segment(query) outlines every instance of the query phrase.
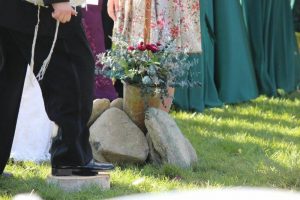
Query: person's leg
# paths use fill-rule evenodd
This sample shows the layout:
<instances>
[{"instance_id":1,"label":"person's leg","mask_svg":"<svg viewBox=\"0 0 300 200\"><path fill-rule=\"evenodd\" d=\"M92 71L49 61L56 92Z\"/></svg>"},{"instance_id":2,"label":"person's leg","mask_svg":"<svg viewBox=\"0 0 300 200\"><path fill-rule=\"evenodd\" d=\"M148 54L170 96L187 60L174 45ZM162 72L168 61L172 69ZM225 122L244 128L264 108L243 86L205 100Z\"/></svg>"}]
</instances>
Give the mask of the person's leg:
<instances>
[{"instance_id":1,"label":"person's leg","mask_svg":"<svg viewBox=\"0 0 300 200\"><path fill-rule=\"evenodd\" d=\"M49 118L57 124L59 128L58 135L54 138L52 146L50 151L51 155L51 162L53 167L62 166L79 166L86 165L92 158L92 153L89 141L89 130L87 125L92 109L94 70L94 62L86 40L83 34L81 35L71 35L67 38L61 39L57 41L54 53L52 56L51 61L44 78L41 82L41 87L45 103L46 110ZM37 52L44 52L48 45L45 38L37 42ZM45 57L44 53L40 53L37 57L39 64ZM37 73L38 69L34 71Z\"/></svg>"},{"instance_id":2,"label":"person's leg","mask_svg":"<svg viewBox=\"0 0 300 200\"><path fill-rule=\"evenodd\" d=\"M165 98L163 103L161 104L160 109L168 113L170 111L173 101L175 90L175 88L169 87L168 90L168 95L170 96Z\"/></svg>"},{"instance_id":3,"label":"person's leg","mask_svg":"<svg viewBox=\"0 0 300 200\"><path fill-rule=\"evenodd\" d=\"M102 13L103 28L104 32L105 46L106 49L111 49L112 45L112 41L110 37L114 34L113 33L114 22L109 16L107 10L107 0L103 0ZM122 82L118 79L114 81L114 87L117 93L119 98L123 98L123 86Z\"/></svg>"},{"instance_id":4,"label":"person's leg","mask_svg":"<svg viewBox=\"0 0 300 200\"><path fill-rule=\"evenodd\" d=\"M109 16L107 12L107 0L103 0L102 7L102 14L103 28L104 32L105 46L106 49L110 49L112 45L111 37L112 35L113 30L114 22Z\"/></svg>"},{"instance_id":5,"label":"person's leg","mask_svg":"<svg viewBox=\"0 0 300 200\"><path fill-rule=\"evenodd\" d=\"M11 35L10 31L6 29L0 27L0 92L1 96L0 101L0 113L1 111L0 120L0 174L2 174L9 157L13 140L17 119L21 98L26 71L27 67L27 63Z\"/></svg>"},{"instance_id":6,"label":"person's leg","mask_svg":"<svg viewBox=\"0 0 300 200\"><path fill-rule=\"evenodd\" d=\"M71 34L66 38L58 38L49 66L43 79L40 83L45 104L46 111L50 120L54 121L59 126L58 135L54 138L50 151L52 168L63 168L62 172L52 173L55 175L73 175L73 172L80 173L82 172L87 173L113 169L115 167L110 164L101 164L92 162L92 153L89 141L89 131L87 124L91 113L92 107L93 92L94 62L86 38L83 31L78 34ZM37 74L44 60L48 55L51 47L53 38L43 36L39 36L35 48L35 60L34 73ZM32 41L30 35L23 34L22 37L14 33L14 37L18 46L26 60L30 60Z\"/></svg>"}]
</instances>

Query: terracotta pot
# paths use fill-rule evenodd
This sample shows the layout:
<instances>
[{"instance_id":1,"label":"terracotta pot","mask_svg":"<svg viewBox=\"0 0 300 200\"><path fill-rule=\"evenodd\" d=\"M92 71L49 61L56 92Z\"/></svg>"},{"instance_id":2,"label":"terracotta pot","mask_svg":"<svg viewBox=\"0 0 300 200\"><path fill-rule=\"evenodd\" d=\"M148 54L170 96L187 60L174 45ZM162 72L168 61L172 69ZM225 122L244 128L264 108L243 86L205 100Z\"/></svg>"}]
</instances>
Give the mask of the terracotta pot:
<instances>
[{"instance_id":1,"label":"terracotta pot","mask_svg":"<svg viewBox=\"0 0 300 200\"><path fill-rule=\"evenodd\" d=\"M147 132L144 121L145 119L145 111L148 107L152 107L159 108L161 103L160 95L153 96L149 95L147 95L143 97L141 94L141 88L136 85L132 85L127 83L123 83L124 90L123 101L123 108L124 110L133 122L145 133Z\"/></svg>"}]
</instances>

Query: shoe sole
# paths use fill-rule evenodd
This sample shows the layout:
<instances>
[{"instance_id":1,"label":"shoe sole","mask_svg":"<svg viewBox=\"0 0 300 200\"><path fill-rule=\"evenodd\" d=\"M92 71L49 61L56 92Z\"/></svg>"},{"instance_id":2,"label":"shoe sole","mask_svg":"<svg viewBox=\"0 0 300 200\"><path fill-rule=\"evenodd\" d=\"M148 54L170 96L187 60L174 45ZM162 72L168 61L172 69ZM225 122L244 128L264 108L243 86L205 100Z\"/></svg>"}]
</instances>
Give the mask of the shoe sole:
<instances>
[{"instance_id":1,"label":"shoe sole","mask_svg":"<svg viewBox=\"0 0 300 200\"><path fill-rule=\"evenodd\" d=\"M76 169L72 168L52 168L52 175L55 176L94 176L98 174L100 172L106 172L111 170L95 170L91 169L77 168Z\"/></svg>"}]
</instances>

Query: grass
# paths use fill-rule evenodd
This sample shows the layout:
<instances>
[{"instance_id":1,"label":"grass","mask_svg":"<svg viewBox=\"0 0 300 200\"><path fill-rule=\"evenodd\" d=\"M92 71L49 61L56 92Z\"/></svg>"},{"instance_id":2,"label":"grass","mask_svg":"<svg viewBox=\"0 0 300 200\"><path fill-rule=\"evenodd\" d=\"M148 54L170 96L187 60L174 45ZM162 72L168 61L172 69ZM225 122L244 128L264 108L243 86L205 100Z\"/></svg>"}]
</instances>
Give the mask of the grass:
<instances>
[{"instance_id":1,"label":"grass","mask_svg":"<svg viewBox=\"0 0 300 200\"><path fill-rule=\"evenodd\" d=\"M298 92L291 98L273 98L261 97L251 102L237 105L229 105L222 108L207 109L204 113L173 112L172 115L185 135L189 139L196 150L199 158L198 164L190 169L184 170L168 165L159 167L148 164L144 166L128 166L118 167L111 175L111 191L100 191L96 188L87 188L80 192L67 193L54 186L48 185L45 180L50 171L50 165L46 163L39 165L29 162L9 163L6 170L14 173L15 177L7 179L0 178L0 199L11 199L15 194L35 192L47 200L55 199L101 199L136 193L167 191L177 189L181 190L199 188L234 186L249 186L279 188L300 191L300 96Z\"/></svg>"}]
</instances>

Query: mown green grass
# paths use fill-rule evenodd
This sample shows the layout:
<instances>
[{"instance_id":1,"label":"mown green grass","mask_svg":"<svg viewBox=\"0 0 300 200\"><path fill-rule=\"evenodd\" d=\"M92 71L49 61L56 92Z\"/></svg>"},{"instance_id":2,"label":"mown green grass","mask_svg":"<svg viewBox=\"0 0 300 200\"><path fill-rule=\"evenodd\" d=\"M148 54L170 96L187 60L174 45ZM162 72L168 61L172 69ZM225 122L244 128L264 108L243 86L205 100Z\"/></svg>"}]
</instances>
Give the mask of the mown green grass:
<instances>
[{"instance_id":1,"label":"mown green grass","mask_svg":"<svg viewBox=\"0 0 300 200\"><path fill-rule=\"evenodd\" d=\"M198 164L190 169L184 170L168 165L161 167L154 166L149 164L144 166L126 166L118 167L111 175L111 191L100 191L96 188L87 188L80 192L67 193L54 186L47 184L45 180L50 171L50 165L46 163L41 165L30 163L10 163L6 170L15 174L13 178L0 178L0 199L11 199L15 194L35 192L45 199L100 199L136 193L167 191L177 189L182 190L198 188L234 186L249 186L279 188L300 191L300 99L298 94L292 98L273 98L261 97L251 102L237 105L228 105L222 108L209 109L202 113L173 112L172 114L179 126L196 150L199 158Z\"/></svg>"}]
</instances>

